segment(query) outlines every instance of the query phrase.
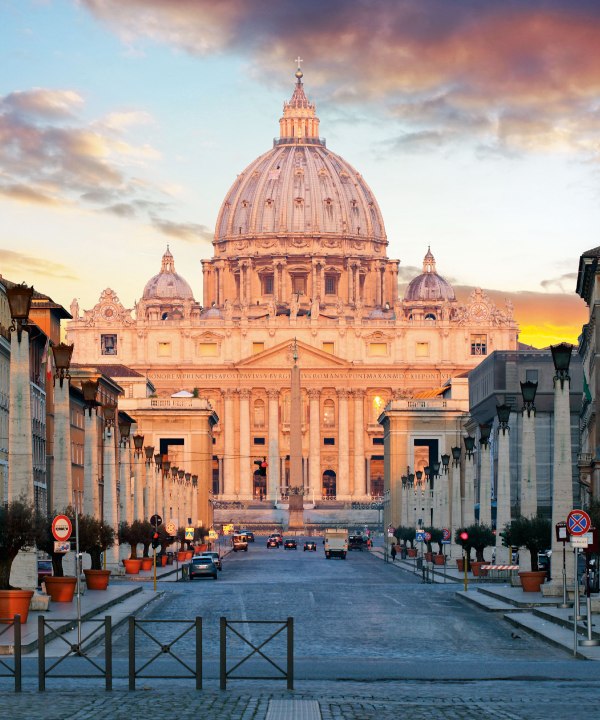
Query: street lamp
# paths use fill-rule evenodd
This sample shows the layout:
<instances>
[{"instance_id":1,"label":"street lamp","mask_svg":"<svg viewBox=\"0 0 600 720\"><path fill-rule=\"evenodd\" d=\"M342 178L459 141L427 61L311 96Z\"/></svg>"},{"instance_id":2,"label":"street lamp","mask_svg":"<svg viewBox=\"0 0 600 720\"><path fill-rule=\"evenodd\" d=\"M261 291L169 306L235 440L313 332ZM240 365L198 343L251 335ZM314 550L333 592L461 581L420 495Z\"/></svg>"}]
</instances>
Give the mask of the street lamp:
<instances>
[{"instance_id":1,"label":"street lamp","mask_svg":"<svg viewBox=\"0 0 600 720\"><path fill-rule=\"evenodd\" d=\"M120 443L123 448L127 447L129 443L130 433L132 422L125 418L120 417L118 423L120 435Z\"/></svg>"},{"instance_id":2,"label":"street lamp","mask_svg":"<svg viewBox=\"0 0 600 720\"><path fill-rule=\"evenodd\" d=\"M12 321L9 331L17 330L17 339L20 344L22 333L28 323L29 314L34 290L33 286L29 287L23 282L22 284L13 286L6 289L6 294Z\"/></svg>"},{"instance_id":3,"label":"street lamp","mask_svg":"<svg viewBox=\"0 0 600 720\"><path fill-rule=\"evenodd\" d=\"M141 456L142 450L143 450L144 436L139 434L133 434L134 447L134 451L137 456Z\"/></svg>"},{"instance_id":4,"label":"street lamp","mask_svg":"<svg viewBox=\"0 0 600 720\"><path fill-rule=\"evenodd\" d=\"M550 346L557 379L561 380L561 389L565 380L570 380L569 373L568 375L573 346L572 344L567 343L562 343Z\"/></svg>"},{"instance_id":5,"label":"street lamp","mask_svg":"<svg viewBox=\"0 0 600 720\"><path fill-rule=\"evenodd\" d=\"M464 443L466 451L467 456L470 460L474 452L475 440L474 436L469 435L464 438Z\"/></svg>"},{"instance_id":6,"label":"street lamp","mask_svg":"<svg viewBox=\"0 0 600 720\"><path fill-rule=\"evenodd\" d=\"M523 517L535 517L537 513L537 464L535 434L535 421L536 409L534 404L538 385L537 382L528 381L520 383L523 401L522 416L522 467L520 487L520 512ZM526 566L524 570L530 570Z\"/></svg>"},{"instance_id":7,"label":"street lamp","mask_svg":"<svg viewBox=\"0 0 600 720\"><path fill-rule=\"evenodd\" d=\"M71 430L69 382L70 378L69 369L74 345L59 343L53 347L53 354L55 363L54 386L54 464L52 496L51 508L57 509L72 505L78 506L73 494L71 448ZM59 382L57 387L56 383L57 378ZM67 379L66 386L63 382Z\"/></svg>"},{"instance_id":8,"label":"street lamp","mask_svg":"<svg viewBox=\"0 0 600 720\"><path fill-rule=\"evenodd\" d=\"M60 386L62 389L64 379L70 379L69 370L74 344L68 345L61 342L53 347L53 354L56 371L55 374L55 379L59 379Z\"/></svg>"},{"instance_id":9,"label":"street lamp","mask_svg":"<svg viewBox=\"0 0 600 720\"><path fill-rule=\"evenodd\" d=\"M492 428L492 424L480 424L479 427L480 431L480 435L479 444L482 446L487 446L491 435Z\"/></svg>"},{"instance_id":10,"label":"street lamp","mask_svg":"<svg viewBox=\"0 0 600 720\"><path fill-rule=\"evenodd\" d=\"M99 380L82 380L81 385L85 409L88 410L90 418L92 409L98 406L97 397L99 386Z\"/></svg>"},{"instance_id":11,"label":"street lamp","mask_svg":"<svg viewBox=\"0 0 600 720\"><path fill-rule=\"evenodd\" d=\"M496 409L500 427L504 432L509 429L509 422L511 410L511 406L506 404L501 404L503 405L498 405Z\"/></svg>"},{"instance_id":12,"label":"street lamp","mask_svg":"<svg viewBox=\"0 0 600 720\"><path fill-rule=\"evenodd\" d=\"M461 448L458 446L456 446L451 448L452 458L454 467L455 466L459 466L460 464L461 452Z\"/></svg>"},{"instance_id":13,"label":"street lamp","mask_svg":"<svg viewBox=\"0 0 600 720\"><path fill-rule=\"evenodd\" d=\"M109 431L108 433L110 436L110 429L115 426L116 409L115 405L110 404L103 406L103 410L104 424L105 428Z\"/></svg>"},{"instance_id":14,"label":"street lamp","mask_svg":"<svg viewBox=\"0 0 600 720\"><path fill-rule=\"evenodd\" d=\"M497 478L495 495L496 501L496 540L495 563L504 564L510 562L510 551L502 543L502 532L506 524L511 523L511 493L510 470L509 421L511 412L511 406L505 403L496 407L499 424L498 442Z\"/></svg>"},{"instance_id":15,"label":"street lamp","mask_svg":"<svg viewBox=\"0 0 600 720\"><path fill-rule=\"evenodd\" d=\"M449 463L450 459L450 455L448 454L442 454L441 457L443 474L448 474Z\"/></svg>"},{"instance_id":16,"label":"street lamp","mask_svg":"<svg viewBox=\"0 0 600 720\"><path fill-rule=\"evenodd\" d=\"M527 411L528 417L533 410L535 415L535 408L534 403L536 395L538 384L537 382L530 381L520 382L524 405L523 409Z\"/></svg>"}]
</instances>

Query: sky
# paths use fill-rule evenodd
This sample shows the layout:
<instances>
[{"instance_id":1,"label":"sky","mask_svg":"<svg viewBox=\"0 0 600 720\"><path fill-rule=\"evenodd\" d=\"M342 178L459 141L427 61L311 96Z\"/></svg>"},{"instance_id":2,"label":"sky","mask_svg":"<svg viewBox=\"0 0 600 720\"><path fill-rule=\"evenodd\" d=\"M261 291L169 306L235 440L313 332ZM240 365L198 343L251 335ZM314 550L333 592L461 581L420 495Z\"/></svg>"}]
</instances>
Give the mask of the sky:
<instances>
[{"instance_id":1,"label":"sky","mask_svg":"<svg viewBox=\"0 0 600 720\"><path fill-rule=\"evenodd\" d=\"M305 93L315 105L327 146L354 166L366 179L381 207L389 243L388 257L401 259L400 277L405 283L420 272L429 245L438 268L464 302L474 287L481 287L499 304L512 300L522 341L540 348L559 341L576 342L588 310L574 291L580 254L600 244L600 4L595 0L107 0L1 0L0 9L0 275L16 282L25 281L68 308L74 297L82 310L95 306L103 289L112 288L126 307L132 307L159 266L168 243L178 271L191 284L196 298L202 299L201 260L212 256L212 237L220 205L238 173L272 146L284 102L292 96L296 58L301 56Z\"/></svg>"}]
</instances>

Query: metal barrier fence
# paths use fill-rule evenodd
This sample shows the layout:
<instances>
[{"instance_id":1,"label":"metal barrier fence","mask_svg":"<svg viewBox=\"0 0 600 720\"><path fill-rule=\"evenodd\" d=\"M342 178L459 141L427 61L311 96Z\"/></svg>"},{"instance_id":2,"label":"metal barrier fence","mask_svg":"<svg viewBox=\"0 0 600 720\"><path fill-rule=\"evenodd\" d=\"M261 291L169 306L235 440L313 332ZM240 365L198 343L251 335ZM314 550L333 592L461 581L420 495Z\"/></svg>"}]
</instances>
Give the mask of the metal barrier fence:
<instances>
[{"instance_id":1,"label":"metal barrier fence","mask_svg":"<svg viewBox=\"0 0 600 720\"><path fill-rule=\"evenodd\" d=\"M15 614L12 620L8 619L2 619L1 622L5 625L0 632L0 637L6 633L13 629L14 652L12 666L0 655L0 677L14 677L14 688L15 692L21 692L22 686L22 671L21 660L22 656L21 647L21 618L20 614Z\"/></svg>"},{"instance_id":2,"label":"metal barrier fence","mask_svg":"<svg viewBox=\"0 0 600 720\"><path fill-rule=\"evenodd\" d=\"M112 626L111 617L107 616L102 620L68 620L71 630L77 628L77 642L72 642L64 635L53 628L52 624L60 623L64 625L65 620L49 620L41 615L38 619L38 691L46 691L46 678L73 678L72 672L62 674L55 671L67 658L73 656L85 659L97 672L89 674L78 673L76 677L85 678L104 678L106 691L112 690ZM66 652L55 660L50 666L46 668L46 643L56 638L67 646ZM88 654L87 650L104 640L104 668ZM96 625L87 636L83 636L83 625ZM51 631L46 639L45 627Z\"/></svg>"},{"instance_id":3,"label":"metal barrier fence","mask_svg":"<svg viewBox=\"0 0 600 720\"><path fill-rule=\"evenodd\" d=\"M294 675L293 652L293 618L289 617L284 621L233 621L221 616L220 621L220 689L225 691L228 679L234 680L251 680L255 679L266 680L287 680L287 690L293 690ZM260 656L276 669L280 673L275 678L262 675L235 675L231 674L256 654ZM286 657L287 661L285 670L265 654L261 649L281 633L284 629L287 630L286 637L286 644L287 648ZM231 668L227 669L227 633L228 629L245 644L252 648L251 652L236 663ZM280 626L266 639L257 645L236 630L235 625L275 625Z\"/></svg>"},{"instance_id":4,"label":"metal barrier fence","mask_svg":"<svg viewBox=\"0 0 600 720\"><path fill-rule=\"evenodd\" d=\"M129 690L135 690L136 678L173 679L194 679L197 691L202 689L202 617L196 617L193 621L187 620L139 620L134 617L129 617ZM177 663L187 670L188 674L178 675L161 675L142 674L144 670L157 660L165 655L169 656ZM195 667L191 667L183 660L172 652L173 646L194 629L195 631ZM137 629L159 648L154 655L138 668L136 666L136 633ZM183 631L168 643L162 641L145 628L150 625L156 625L161 626L166 624L173 625L183 625Z\"/></svg>"}]
</instances>

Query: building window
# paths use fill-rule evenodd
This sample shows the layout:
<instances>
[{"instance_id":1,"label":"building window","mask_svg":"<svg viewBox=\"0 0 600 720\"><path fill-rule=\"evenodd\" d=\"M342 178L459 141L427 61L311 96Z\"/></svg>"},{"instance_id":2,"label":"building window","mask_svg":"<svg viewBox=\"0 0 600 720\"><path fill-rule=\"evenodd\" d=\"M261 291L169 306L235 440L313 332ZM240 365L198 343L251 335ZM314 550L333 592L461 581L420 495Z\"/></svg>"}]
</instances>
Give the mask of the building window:
<instances>
[{"instance_id":1,"label":"building window","mask_svg":"<svg viewBox=\"0 0 600 720\"><path fill-rule=\"evenodd\" d=\"M368 355L371 357L383 357L388 355L388 343L375 343L373 342L368 344Z\"/></svg>"},{"instance_id":2,"label":"building window","mask_svg":"<svg viewBox=\"0 0 600 720\"><path fill-rule=\"evenodd\" d=\"M527 369L526 372L526 381L533 382L538 382L538 370L536 369Z\"/></svg>"},{"instance_id":3,"label":"building window","mask_svg":"<svg viewBox=\"0 0 600 720\"><path fill-rule=\"evenodd\" d=\"M323 342L322 345L322 350L327 353L334 354L334 343L332 342Z\"/></svg>"},{"instance_id":4,"label":"building window","mask_svg":"<svg viewBox=\"0 0 600 720\"><path fill-rule=\"evenodd\" d=\"M429 342L416 342L416 357L429 357Z\"/></svg>"},{"instance_id":5,"label":"building window","mask_svg":"<svg viewBox=\"0 0 600 720\"><path fill-rule=\"evenodd\" d=\"M265 438L263 437L253 437L253 444L256 445L260 445L264 446L265 444Z\"/></svg>"},{"instance_id":6,"label":"building window","mask_svg":"<svg viewBox=\"0 0 600 720\"><path fill-rule=\"evenodd\" d=\"M292 275L292 293L298 293L302 295L306 295L306 276L302 275Z\"/></svg>"},{"instance_id":7,"label":"building window","mask_svg":"<svg viewBox=\"0 0 600 720\"><path fill-rule=\"evenodd\" d=\"M199 356L204 357L214 357L218 356L218 344L215 342L201 342L198 346L198 352Z\"/></svg>"},{"instance_id":8,"label":"building window","mask_svg":"<svg viewBox=\"0 0 600 720\"><path fill-rule=\"evenodd\" d=\"M325 295L336 295L338 286L338 275L330 273L325 275Z\"/></svg>"},{"instance_id":9,"label":"building window","mask_svg":"<svg viewBox=\"0 0 600 720\"><path fill-rule=\"evenodd\" d=\"M158 356L162 357L166 357L171 356L171 342L158 342Z\"/></svg>"},{"instance_id":10,"label":"building window","mask_svg":"<svg viewBox=\"0 0 600 720\"><path fill-rule=\"evenodd\" d=\"M323 425L329 427L335 426L335 406L333 400L327 399L329 400L325 400L323 407Z\"/></svg>"},{"instance_id":11,"label":"building window","mask_svg":"<svg viewBox=\"0 0 600 720\"><path fill-rule=\"evenodd\" d=\"M255 355L260 353L264 351L265 347L264 346L264 342L253 342L252 345L252 354Z\"/></svg>"},{"instance_id":12,"label":"building window","mask_svg":"<svg viewBox=\"0 0 600 720\"><path fill-rule=\"evenodd\" d=\"M331 437L324 437L323 440L323 444L327 446L331 446L335 445L335 438Z\"/></svg>"},{"instance_id":13,"label":"building window","mask_svg":"<svg viewBox=\"0 0 600 720\"><path fill-rule=\"evenodd\" d=\"M117 334L102 334L101 337L101 355L117 355Z\"/></svg>"},{"instance_id":14,"label":"building window","mask_svg":"<svg viewBox=\"0 0 600 720\"><path fill-rule=\"evenodd\" d=\"M259 428L265 427L265 404L262 398L254 401L253 415L254 427Z\"/></svg>"},{"instance_id":15,"label":"building window","mask_svg":"<svg viewBox=\"0 0 600 720\"><path fill-rule=\"evenodd\" d=\"M262 295L272 295L273 293L274 282L274 278L273 274L263 274L262 277Z\"/></svg>"},{"instance_id":16,"label":"building window","mask_svg":"<svg viewBox=\"0 0 600 720\"><path fill-rule=\"evenodd\" d=\"M372 400L372 409L373 411L372 422L377 424L377 420L381 413L385 405L385 399L379 395L375 395Z\"/></svg>"},{"instance_id":17,"label":"building window","mask_svg":"<svg viewBox=\"0 0 600 720\"><path fill-rule=\"evenodd\" d=\"M375 445L380 445L380 446L384 445L384 438L382 437L374 437L372 440L372 444Z\"/></svg>"},{"instance_id":18,"label":"building window","mask_svg":"<svg viewBox=\"0 0 600 720\"><path fill-rule=\"evenodd\" d=\"M487 355L487 335L471 335L471 355Z\"/></svg>"},{"instance_id":19,"label":"building window","mask_svg":"<svg viewBox=\"0 0 600 720\"><path fill-rule=\"evenodd\" d=\"M436 319L436 318L435 314L431 313L427 313L424 319L427 321L435 321Z\"/></svg>"}]
</instances>

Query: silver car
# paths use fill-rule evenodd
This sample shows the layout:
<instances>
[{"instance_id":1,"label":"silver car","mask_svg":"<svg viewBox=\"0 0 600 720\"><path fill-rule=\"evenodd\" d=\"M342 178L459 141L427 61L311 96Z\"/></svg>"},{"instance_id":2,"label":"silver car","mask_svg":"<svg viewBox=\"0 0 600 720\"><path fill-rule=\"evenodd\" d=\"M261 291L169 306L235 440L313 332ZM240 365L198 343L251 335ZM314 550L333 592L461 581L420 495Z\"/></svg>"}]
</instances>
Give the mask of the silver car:
<instances>
[{"instance_id":1,"label":"silver car","mask_svg":"<svg viewBox=\"0 0 600 720\"><path fill-rule=\"evenodd\" d=\"M219 571L223 571L221 559L218 552L212 551L205 551L200 554L200 557L208 557L212 559L214 564L215 564Z\"/></svg>"}]
</instances>

